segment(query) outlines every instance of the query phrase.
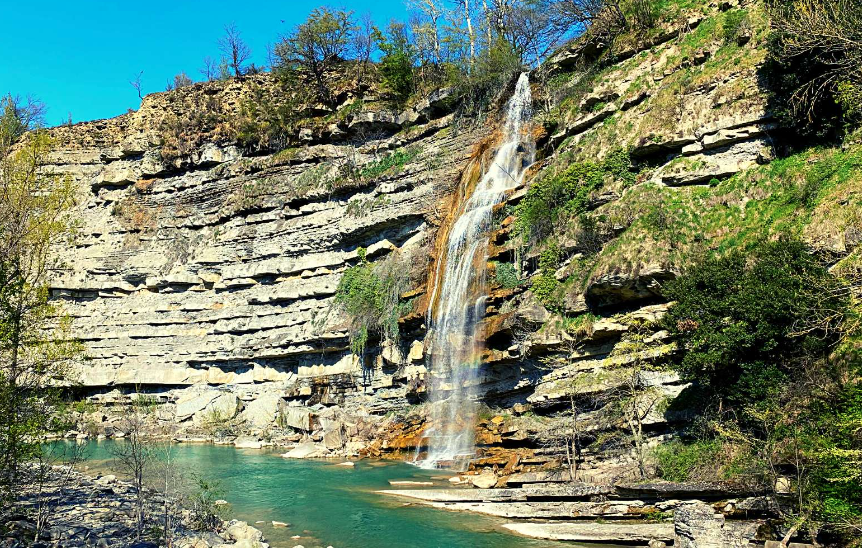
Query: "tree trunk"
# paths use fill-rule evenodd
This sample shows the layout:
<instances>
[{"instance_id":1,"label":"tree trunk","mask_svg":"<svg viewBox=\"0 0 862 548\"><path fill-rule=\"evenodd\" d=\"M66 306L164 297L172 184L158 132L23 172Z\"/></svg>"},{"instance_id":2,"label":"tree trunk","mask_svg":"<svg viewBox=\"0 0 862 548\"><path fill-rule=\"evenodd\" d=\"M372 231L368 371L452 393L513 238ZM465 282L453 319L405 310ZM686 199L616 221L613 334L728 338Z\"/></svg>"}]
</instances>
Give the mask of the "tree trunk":
<instances>
[{"instance_id":1,"label":"tree trunk","mask_svg":"<svg viewBox=\"0 0 862 548\"><path fill-rule=\"evenodd\" d=\"M465 18L468 34L470 49L470 62L471 68L475 57L475 36L470 15L469 4L469 0L464 0L464 12Z\"/></svg>"}]
</instances>

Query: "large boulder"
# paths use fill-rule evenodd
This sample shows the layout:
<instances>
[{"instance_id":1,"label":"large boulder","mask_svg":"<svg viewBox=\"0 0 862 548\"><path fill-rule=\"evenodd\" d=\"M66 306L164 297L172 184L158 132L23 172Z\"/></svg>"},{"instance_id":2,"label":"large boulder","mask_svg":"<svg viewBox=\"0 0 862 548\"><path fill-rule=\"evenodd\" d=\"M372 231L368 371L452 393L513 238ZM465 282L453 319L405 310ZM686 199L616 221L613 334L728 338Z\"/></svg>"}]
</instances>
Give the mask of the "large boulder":
<instances>
[{"instance_id":1,"label":"large boulder","mask_svg":"<svg viewBox=\"0 0 862 548\"><path fill-rule=\"evenodd\" d=\"M249 540L258 541L263 541L263 535L261 531L247 524L247 522L235 520L231 520L226 528L225 533L227 537L235 541Z\"/></svg>"},{"instance_id":2,"label":"large boulder","mask_svg":"<svg viewBox=\"0 0 862 548\"><path fill-rule=\"evenodd\" d=\"M295 447L289 451L281 455L284 458L300 459L309 458L316 458L325 456L327 452L326 448L313 442L305 442Z\"/></svg>"},{"instance_id":3,"label":"large boulder","mask_svg":"<svg viewBox=\"0 0 862 548\"><path fill-rule=\"evenodd\" d=\"M220 394L218 391L213 390L197 394L184 394L176 401L176 420L180 422L190 418L204 409Z\"/></svg>"},{"instance_id":4,"label":"large boulder","mask_svg":"<svg viewBox=\"0 0 862 548\"><path fill-rule=\"evenodd\" d=\"M216 417L220 420L229 420L234 418L242 408L242 403L236 395L232 393L221 393L216 397L204 409L195 414L194 419L197 423L210 417Z\"/></svg>"},{"instance_id":5,"label":"large boulder","mask_svg":"<svg viewBox=\"0 0 862 548\"><path fill-rule=\"evenodd\" d=\"M228 420L234 418L242 408L242 403L235 394L213 390L205 392L180 396L176 404L176 420L180 422L192 417L195 423L199 423L211 417L217 417L222 420Z\"/></svg>"},{"instance_id":6,"label":"large boulder","mask_svg":"<svg viewBox=\"0 0 862 548\"><path fill-rule=\"evenodd\" d=\"M694 503L681 506L674 512L674 548L744 548L752 545L750 541L754 540L759 523L756 521L726 522L724 515L716 512L713 507L703 503Z\"/></svg>"},{"instance_id":7,"label":"large boulder","mask_svg":"<svg viewBox=\"0 0 862 548\"><path fill-rule=\"evenodd\" d=\"M326 448L331 450L336 449L341 449L344 445L345 441L340 428L333 428L325 431L323 438L323 443Z\"/></svg>"},{"instance_id":8,"label":"large boulder","mask_svg":"<svg viewBox=\"0 0 862 548\"><path fill-rule=\"evenodd\" d=\"M279 395L274 393L265 393L247 404L243 413L246 423L253 427L264 428L271 425L276 419L280 407L283 401Z\"/></svg>"},{"instance_id":9,"label":"large boulder","mask_svg":"<svg viewBox=\"0 0 862 548\"><path fill-rule=\"evenodd\" d=\"M480 489L488 489L494 487L497 483L498 479L495 473L489 469L485 469L481 474L471 477L470 480L473 486Z\"/></svg>"},{"instance_id":10,"label":"large boulder","mask_svg":"<svg viewBox=\"0 0 862 548\"><path fill-rule=\"evenodd\" d=\"M283 425L305 432L310 432L313 428L314 413L309 408L305 407L283 407L281 413L281 420Z\"/></svg>"}]
</instances>

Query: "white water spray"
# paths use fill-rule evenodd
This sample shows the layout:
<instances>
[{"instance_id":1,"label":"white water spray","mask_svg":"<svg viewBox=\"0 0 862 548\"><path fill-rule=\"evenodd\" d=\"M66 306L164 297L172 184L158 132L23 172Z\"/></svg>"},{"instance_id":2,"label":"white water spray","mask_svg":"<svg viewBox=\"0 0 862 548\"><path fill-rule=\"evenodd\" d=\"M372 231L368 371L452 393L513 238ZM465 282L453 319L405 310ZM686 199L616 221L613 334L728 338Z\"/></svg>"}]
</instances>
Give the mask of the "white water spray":
<instances>
[{"instance_id":1,"label":"white water spray","mask_svg":"<svg viewBox=\"0 0 862 548\"><path fill-rule=\"evenodd\" d=\"M520 74L513 96L508 103L503 141L490 166L463 207L448 236L443 274L431 302L439 294L439 301L430 323L429 373L430 427L424 432L429 444L426 459L416 460L416 464L426 468L453 467L472 458L476 452L474 435L479 379L479 348L476 342L476 322L484 316L486 294L485 281L488 235L492 222L494 206L503 201L507 192L521 185L525 170L534 160L534 143L525 124L530 120L532 99L527 74Z\"/></svg>"}]
</instances>

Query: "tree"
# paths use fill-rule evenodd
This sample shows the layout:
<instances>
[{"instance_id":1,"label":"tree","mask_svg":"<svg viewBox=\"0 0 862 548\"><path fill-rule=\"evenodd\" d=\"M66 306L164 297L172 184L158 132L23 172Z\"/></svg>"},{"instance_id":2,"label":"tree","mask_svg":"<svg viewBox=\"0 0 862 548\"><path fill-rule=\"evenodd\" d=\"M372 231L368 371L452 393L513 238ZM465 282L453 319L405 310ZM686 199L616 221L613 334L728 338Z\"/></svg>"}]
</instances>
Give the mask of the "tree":
<instances>
[{"instance_id":1,"label":"tree","mask_svg":"<svg viewBox=\"0 0 862 548\"><path fill-rule=\"evenodd\" d=\"M8 157L12 145L20 139L26 132L41 126L44 122L45 105L39 101L31 97L25 99L8 94L0 99L0 159Z\"/></svg>"},{"instance_id":2,"label":"tree","mask_svg":"<svg viewBox=\"0 0 862 548\"><path fill-rule=\"evenodd\" d=\"M245 74L245 63L251 56L252 50L243 40L240 32L236 27L235 22L224 27L225 35L217 41L219 49L229 65L233 69L235 77Z\"/></svg>"},{"instance_id":3,"label":"tree","mask_svg":"<svg viewBox=\"0 0 862 548\"><path fill-rule=\"evenodd\" d=\"M361 88L363 83L364 77L371 59L374 49L375 42L374 37L375 26L369 13L365 13L360 18L359 23L355 28L353 35L353 49L357 64L356 86Z\"/></svg>"},{"instance_id":4,"label":"tree","mask_svg":"<svg viewBox=\"0 0 862 548\"><path fill-rule=\"evenodd\" d=\"M740 405L764 401L797 370L800 360L827 354L837 335L837 327L843 319L844 298L837 283L800 242L783 239L778 241L762 243L749 252L735 251L721 257L709 257L666 286L665 295L676 303L663 320L664 327L678 337L685 350L676 360L675 365L684 380L696 382L716 403ZM809 324L812 318L822 319L816 325Z\"/></svg>"},{"instance_id":5,"label":"tree","mask_svg":"<svg viewBox=\"0 0 862 548\"><path fill-rule=\"evenodd\" d=\"M144 483L155 461L156 454L146 439L146 421L147 415L152 406L152 401L140 394L135 394L124 414L123 429L126 435L122 443L114 445L112 451L118 469L130 477L135 494L135 524L136 538L140 538L143 533L146 520L146 506L147 494Z\"/></svg>"},{"instance_id":6,"label":"tree","mask_svg":"<svg viewBox=\"0 0 862 548\"><path fill-rule=\"evenodd\" d=\"M23 102L10 96L3 101L0 119L0 497L5 504L16 493L18 484L27 479L22 472L21 463L37 457L41 449L37 440L51 428L58 395L56 385L69 377L70 361L79 349L66 335L67 321L49 300L48 273L54 266L49 251L67 237L72 221L70 209L74 203L74 188L69 179L51 175L43 169L52 143L47 135L38 129L44 107L35 101Z\"/></svg>"},{"instance_id":7,"label":"tree","mask_svg":"<svg viewBox=\"0 0 862 548\"><path fill-rule=\"evenodd\" d=\"M443 7L438 0L410 0L408 5L422 15L413 26L413 33L416 38L417 46L421 51L426 50L430 52L430 56L427 60L431 62L435 65L440 65L442 60L441 53L440 24L445 12ZM422 44L426 45L424 48Z\"/></svg>"},{"instance_id":8,"label":"tree","mask_svg":"<svg viewBox=\"0 0 862 548\"><path fill-rule=\"evenodd\" d=\"M645 421L665 398L658 389L647 382L645 373L648 369L648 364L645 358L648 348L647 341L651 333L648 324L638 319L631 323L629 332L615 348L611 355L625 355L631 359L630 365L612 373L616 385L603 397L608 404L606 408L612 416L620 419L628 433L634 448L639 477L644 480L647 476L646 462L647 454L646 435L644 431Z\"/></svg>"},{"instance_id":9,"label":"tree","mask_svg":"<svg viewBox=\"0 0 862 548\"><path fill-rule=\"evenodd\" d=\"M180 493L180 484L183 476L178 468L174 451L173 436L168 436L168 441L154 448L153 452L156 484L156 488L163 495L162 512L161 519L164 544L165 548L172 548L181 522L181 517L177 503Z\"/></svg>"},{"instance_id":10,"label":"tree","mask_svg":"<svg viewBox=\"0 0 862 548\"><path fill-rule=\"evenodd\" d=\"M768 4L773 32L770 45L771 64L768 68L773 97L778 103L778 110L788 121L816 134L834 133L843 112L846 122L859 123L862 119L862 108L859 101L862 97L862 5L856 0L771 0Z\"/></svg>"},{"instance_id":11,"label":"tree","mask_svg":"<svg viewBox=\"0 0 862 548\"><path fill-rule=\"evenodd\" d=\"M297 26L292 33L281 38L274 51L278 69L287 71L298 70L314 83L319 100L329 105L333 104L332 92L327 82L327 73L345 57L354 29L351 12L324 7L314 9L305 22Z\"/></svg>"},{"instance_id":12,"label":"tree","mask_svg":"<svg viewBox=\"0 0 862 548\"><path fill-rule=\"evenodd\" d=\"M494 35L506 41L524 64L534 66L560 45L564 37L571 35L572 29L569 25L559 24L557 15L551 2L540 0L493 0L488 17L493 23ZM489 31L489 47L494 43Z\"/></svg>"},{"instance_id":13,"label":"tree","mask_svg":"<svg viewBox=\"0 0 862 548\"><path fill-rule=\"evenodd\" d=\"M140 71L133 79L129 81L130 84L136 91L140 100L142 100L142 84L141 80L143 72L144 71Z\"/></svg>"},{"instance_id":14,"label":"tree","mask_svg":"<svg viewBox=\"0 0 862 548\"><path fill-rule=\"evenodd\" d=\"M384 54L379 63L379 70L385 86L390 90L396 93L401 99L405 99L413 89L413 49L406 25L397 21L391 20L385 34L375 28L374 36L379 48Z\"/></svg>"},{"instance_id":15,"label":"tree","mask_svg":"<svg viewBox=\"0 0 862 548\"><path fill-rule=\"evenodd\" d=\"M473 27L471 13L471 8L468 0L463 0L462 3L463 11L463 15L466 26L469 43L469 63L471 67L476 56L476 44L475 33Z\"/></svg>"},{"instance_id":16,"label":"tree","mask_svg":"<svg viewBox=\"0 0 862 548\"><path fill-rule=\"evenodd\" d=\"M212 81L218 78L219 75L218 64L212 57L206 56L203 60L204 65L199 72L204 76L207 81Z\"/></svg>"},{"instance_id":17,"label":"tree","mask_svg":"<svg viewBox=\"0 0 862 548\"><path fill-rule=\"evenodd\" d=\"M185 87L191 86L194 82L188 77L184 71L183 71L173 77L173 80L168 82L166 86L166 91L170 91L175 89L179 89Z\"/></svg>"}]
</instances>

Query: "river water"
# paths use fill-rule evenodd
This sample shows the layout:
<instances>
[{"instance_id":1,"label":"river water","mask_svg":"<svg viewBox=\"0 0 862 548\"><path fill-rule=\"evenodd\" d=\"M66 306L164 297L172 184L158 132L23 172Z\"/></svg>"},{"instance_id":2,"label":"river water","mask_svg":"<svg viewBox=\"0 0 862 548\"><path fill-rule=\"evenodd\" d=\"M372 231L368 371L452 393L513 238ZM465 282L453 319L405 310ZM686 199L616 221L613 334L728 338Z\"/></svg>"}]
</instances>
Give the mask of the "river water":
<instances>
[{"instance_id":1,"label":"river water","mask_svg":"<svg viewBox=\"0 0 862 548\"><path fill-rule=\"evenodd\" d=\"M278 548L300 545L309 548L332 546L337 548L558 548L580 546L575 544L532 540L513 535L500 528L505 520L473 514L447 511L411 503L406 499L380 495L374 491L409 487L390 487L389 480L433 481L439 489L451 486L441 471L423 470L402 462L361 460L353 468L337 466L338 461L286 460L273 451L237 449L231 446L218 446L207 444L176 444L172 451L174 463L186 478L195 474L221 482L222 498L230 503L229 516L247 521L262 530L271 546ZM110 448L114 442L88 442L86 450L90 471L116 472ZM272 528L272 520L290 523L289 528Z\"/></svg>"}]
</instances>

